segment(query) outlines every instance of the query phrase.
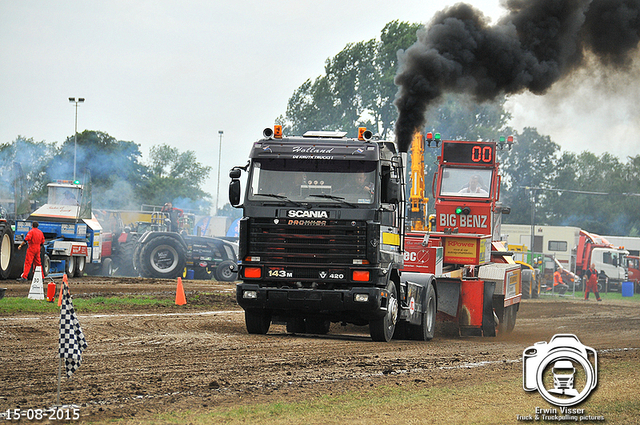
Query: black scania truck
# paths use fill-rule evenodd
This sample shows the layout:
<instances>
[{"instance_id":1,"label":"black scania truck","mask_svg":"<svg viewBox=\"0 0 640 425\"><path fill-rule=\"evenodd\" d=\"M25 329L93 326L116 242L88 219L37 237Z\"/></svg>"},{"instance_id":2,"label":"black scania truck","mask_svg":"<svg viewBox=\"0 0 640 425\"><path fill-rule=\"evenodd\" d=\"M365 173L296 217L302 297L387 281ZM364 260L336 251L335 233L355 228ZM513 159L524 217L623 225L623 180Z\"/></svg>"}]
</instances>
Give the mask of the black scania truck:
<instances>
[{"instance_id":1,"label":"black scania truck","mask_svg":"<svg viewBox=\"0 0 640 425\"><path fill-rule=\"evenodd\" d=\"M371 338L376 341L389 341L401 328L413 332L417 339L432 339L435 316L435 298L429 275L421 276L419 284L402 282L399 271L403 268L404 189L402 158L391 141L374 140L370 131L360 129L358 138L347 138L343 132L307 132L301 137L283 137L280 126L265 129L263 138L253 144L248 165L231 169L229 193L231 205L244 208L239 230L239 283L237 287L237 301L244 310L247 330L253 334L267 334L271 322L285 324L289 333L327 334L331 322L369 325ZM247 174L247 184L242 198L240 178L244 170ZM423 308L425 302L432 307Z\"/></svg>"}]
</instances>

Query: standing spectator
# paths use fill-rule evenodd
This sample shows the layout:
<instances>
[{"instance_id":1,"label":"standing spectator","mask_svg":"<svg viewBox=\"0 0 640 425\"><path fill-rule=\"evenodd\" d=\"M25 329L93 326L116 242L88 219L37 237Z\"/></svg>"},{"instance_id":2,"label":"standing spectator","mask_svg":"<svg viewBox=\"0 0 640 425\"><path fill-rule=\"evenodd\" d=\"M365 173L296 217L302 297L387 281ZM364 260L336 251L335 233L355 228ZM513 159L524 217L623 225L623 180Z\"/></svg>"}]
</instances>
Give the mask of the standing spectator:
<instances>
[{"instance_id":1,"label":"standing spectator","mask_svg":"<svg viewBox=\"0 0 640 425\"><path fill-rule=\"evenodd\" d=\"M592 263L589 269L586 271L585 276L587 280L585 287L585 300L588 300L590 292L594 292L596 297L597 301L602 301L599 294L598 287L598 273L595 267L595 263Z\"/></svg>"},{"instance_id":2,"label":"standing spectator","mask_svg":"<svg viewBox=\"0 0 640 425\"><path fill-rule=\"evenodd\" d=\"M24 269L22 275L16 280L21 281L26 281L31 270L32 262L35 267L42 266L40 257L41 249L45 241L44 234L38 228L39 224L36 220L32 224L32 228L26 235L23 242L18 247L19 251L26 242L28 246L25 258ZM42 270L43 277L44 279L44 274Z\"/></svg>"}]
</instances>

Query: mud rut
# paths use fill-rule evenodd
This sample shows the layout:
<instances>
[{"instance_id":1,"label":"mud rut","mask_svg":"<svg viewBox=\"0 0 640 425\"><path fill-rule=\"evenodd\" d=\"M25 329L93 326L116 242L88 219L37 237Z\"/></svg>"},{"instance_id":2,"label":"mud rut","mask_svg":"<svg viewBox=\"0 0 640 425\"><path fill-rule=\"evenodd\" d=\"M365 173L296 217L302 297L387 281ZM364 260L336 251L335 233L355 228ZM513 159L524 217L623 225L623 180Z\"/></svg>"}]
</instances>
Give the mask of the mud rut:
<instances>
[{"instance_id":1,"label":"mud rut","mask_svg":"<svg viewBox=\"0 0 640 425\"><path fill-rule=\"evenodd\" d=\"M470 380L478 381L507 372L520 374L522 350L537 341L548 340L556 333L576 333L583 343L602 351L603 358L620 355L617 349L640 346L640 309L637 303L615 302L598 303L564 299L525 300L521 306L514 333L496 338L464 338L437 333L432 342L400 341L376 344L370 340L367 328L333 325L328 336L288 335L284 326L273 324L267 336L251 336L245 331L243 313L228 295L235 292L234 284L199 281L185 281L187 301L198 294L210 304L198 308L173 306L103 314L80 314L79 319L89 344L83 355L83 364L70 381L63 378L61 403L80 405L82 420L143 417L157 412L280 401L292 401L382 385L407 385L428 386ZM0 316L0 408L47 408L55 402L57 383L57 361L58 315ZM162 298L175 297L175 281L143 279L94 279L86 278L71 281L73 298L121 294L149 294ZM0 285L8 288L7 296L26 296L29 286L6 281ZM632 350L625 355L638 359L638 350Z\"/></svg>"}]
</instances>

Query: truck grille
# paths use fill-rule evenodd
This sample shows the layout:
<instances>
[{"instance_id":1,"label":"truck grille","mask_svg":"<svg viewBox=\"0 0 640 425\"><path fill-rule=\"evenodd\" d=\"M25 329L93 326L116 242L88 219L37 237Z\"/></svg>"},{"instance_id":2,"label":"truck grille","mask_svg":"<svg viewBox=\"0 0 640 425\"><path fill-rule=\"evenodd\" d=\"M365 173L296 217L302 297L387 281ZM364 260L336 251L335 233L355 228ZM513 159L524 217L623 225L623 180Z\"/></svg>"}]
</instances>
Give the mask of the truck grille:
<instances>
[{"instance_id":1,"label":"truck grille","mask_svg":"<svg viewBox=\"0 0 640 425\"><path fill-rule=\"evenodd\" d=\"M249 224L249 239L250 255L260 256L262 262L309 264L352 264L354 259L366 259L366 223L354 221L328 220L325 226L288 225L284 223L275 224L273 219L260 219L252 218Z\"/></svg>"}]
</instances>

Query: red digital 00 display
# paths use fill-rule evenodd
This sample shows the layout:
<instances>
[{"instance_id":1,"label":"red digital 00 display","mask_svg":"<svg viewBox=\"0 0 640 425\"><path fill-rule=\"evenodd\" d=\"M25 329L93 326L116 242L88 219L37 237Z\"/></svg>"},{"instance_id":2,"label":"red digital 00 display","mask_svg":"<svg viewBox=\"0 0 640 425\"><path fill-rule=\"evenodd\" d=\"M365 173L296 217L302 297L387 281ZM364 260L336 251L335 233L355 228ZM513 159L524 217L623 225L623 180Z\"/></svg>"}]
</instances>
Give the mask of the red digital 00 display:
<instances>
[{"instance_id":1,"label":"red digital 00 display","mask_svg":"<svg viewBox=\"0 0 640 425\"><path fill-rule=\"evenodd\" d=\"M443 151L442 149L443 162L463 164L492 165L495 163L495 143L469 142L443 142Z\"/></svg>"}]
</instances>

